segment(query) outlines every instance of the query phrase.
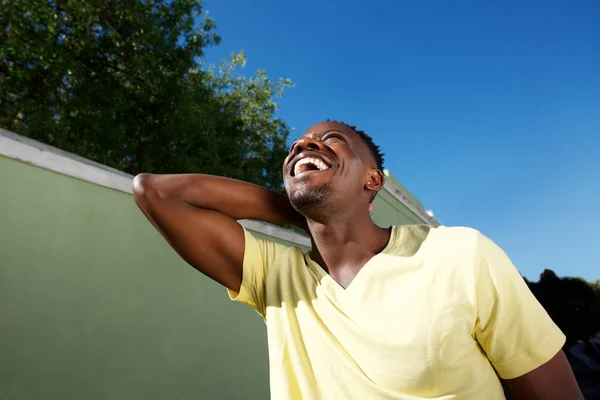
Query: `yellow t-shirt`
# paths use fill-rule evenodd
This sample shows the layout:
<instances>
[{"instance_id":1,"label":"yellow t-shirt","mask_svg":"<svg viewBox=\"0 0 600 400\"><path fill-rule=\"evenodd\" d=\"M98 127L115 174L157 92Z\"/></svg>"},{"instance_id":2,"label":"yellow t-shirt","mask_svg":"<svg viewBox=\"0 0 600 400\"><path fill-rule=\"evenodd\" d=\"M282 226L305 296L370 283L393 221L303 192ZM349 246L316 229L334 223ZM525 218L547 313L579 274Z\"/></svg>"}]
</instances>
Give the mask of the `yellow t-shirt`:
<instances>
[{"instance_id":1,"label":"yellow t-shirt","mask_svg":"<svg viewBox=\"0 0 600 400\"><path fill-rule=\"evenodd\" d=\"M249 305L262 315L267 326L272 399L483 399L488 400L505 399L498 375L506 380L523 375L550 360L563 346L565 337L531 293L523 279L504 252L488 238L469 227L393 226L388 246L366 264L347 288L343 288L300 249L257 239L247 231L241 293L229 292L231 298Z\"/></svg>"}]
</instances>

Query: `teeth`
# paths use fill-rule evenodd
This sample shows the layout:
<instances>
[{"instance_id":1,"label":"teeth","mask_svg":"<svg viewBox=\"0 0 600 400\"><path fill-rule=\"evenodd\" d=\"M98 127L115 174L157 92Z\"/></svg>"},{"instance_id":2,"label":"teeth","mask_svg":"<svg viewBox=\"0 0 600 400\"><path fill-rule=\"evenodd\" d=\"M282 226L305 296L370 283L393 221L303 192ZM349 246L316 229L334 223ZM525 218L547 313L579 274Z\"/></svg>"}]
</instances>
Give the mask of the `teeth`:
<instances>
[{"instance_id":1,"label":"teeth","mask_svg":"<svg viewBox=\"0 0 600 400\"><path fill-rule=\"evenodd\" d=\"M295 164L294 171L294 175L298 175L300 167L306 164L311 164L315 166L321 171L325 170L329 168L330 167L326 164L320 159L313 157L307 157L300 160Z\"/></svg>"}]
</instances>

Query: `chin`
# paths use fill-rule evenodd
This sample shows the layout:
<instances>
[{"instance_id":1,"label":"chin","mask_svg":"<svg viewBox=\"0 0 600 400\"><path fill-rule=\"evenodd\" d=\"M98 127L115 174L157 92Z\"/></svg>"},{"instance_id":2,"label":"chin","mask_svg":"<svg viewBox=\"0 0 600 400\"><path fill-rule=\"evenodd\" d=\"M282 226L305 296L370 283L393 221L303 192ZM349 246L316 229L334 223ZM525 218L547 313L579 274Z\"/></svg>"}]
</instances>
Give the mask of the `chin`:
<instances>
[{"instance_id":1,"label":"chin","mask_svg":"<svg viewBox=\"0 0 600 400\"><path fill-rule=\"evenodd\" d=\"M320 208L327 205L333 197L333 193L331 189L331 185L328 184L323 186L307 188L309 187L297 188L294 190L288 190L290 202L295 209L302 214L305 215L316 207Z\"/></svg>"}]
</instances>

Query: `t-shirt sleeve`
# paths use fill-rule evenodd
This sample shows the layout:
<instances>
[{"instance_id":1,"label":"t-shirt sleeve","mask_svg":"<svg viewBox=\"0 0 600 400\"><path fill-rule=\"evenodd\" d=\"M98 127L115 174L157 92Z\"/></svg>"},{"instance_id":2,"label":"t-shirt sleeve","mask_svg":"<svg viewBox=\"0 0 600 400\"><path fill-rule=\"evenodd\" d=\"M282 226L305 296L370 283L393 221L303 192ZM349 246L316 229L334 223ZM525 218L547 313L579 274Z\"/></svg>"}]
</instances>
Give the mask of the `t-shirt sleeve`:
<instances>
[{"instance_id":1,"label":"t-shirt sleeve","mask_svg":"<svg viewBox=\"0 0 600 400\"><path fill-rule=\"evenodd\" d=\"M259 239L252 235L249 231L244 228L245 238L245 245L242 275L242 281L239 293L229 289L227 289L229 296L232 300L247 304L258 312L264 319L266 316L265 282L268 274L273 265L275 260L279 254L288 247L270 241Z\"/></svg>"},{"instance_id":2,"label":"t-shirt sleeve","mask_svg":"<svg viewBox=\"0 0 600 400\"><path fill-rule=\"evenodd\" d=\"M531 292L523 278L503 250L487 237L478 232L477 237L474 263L476 279L477 317L474 334L477 340L501 378L512 379L523 375L546 363L561 350L566 338Z\"/></svg>"}]
</instances>

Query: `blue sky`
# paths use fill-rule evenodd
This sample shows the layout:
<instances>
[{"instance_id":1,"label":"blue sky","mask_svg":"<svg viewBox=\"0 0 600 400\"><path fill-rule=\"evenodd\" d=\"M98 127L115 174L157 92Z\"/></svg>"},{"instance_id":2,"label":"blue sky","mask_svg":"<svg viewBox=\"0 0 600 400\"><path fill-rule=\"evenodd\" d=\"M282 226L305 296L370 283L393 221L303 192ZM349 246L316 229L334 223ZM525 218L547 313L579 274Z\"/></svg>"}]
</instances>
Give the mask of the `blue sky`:
<instances>
[{"instance_id":1,"label":"blue sky","mask_svg":"<svg viewBox=\"0 0 600 400\"><path fill-rule=\"evenodd\" d=\"M205 7L216 21L222 44L206 52L210 62L217 62L234 51L245 50L249 69L265 68L271 78L288 77L297 85L282 98L279 115L294 128L294 138L315 122L329 118L343 120L368 132L386 153L386 166L445 225L473 226L501 245L524 276L536 280L545 267L562 276L579 276L591 280L600 279L600 26L600 3L594 0L562 1L372 1L337 0L292 2L271 0L206 0Z\"/></svg>"}]
</instances>

